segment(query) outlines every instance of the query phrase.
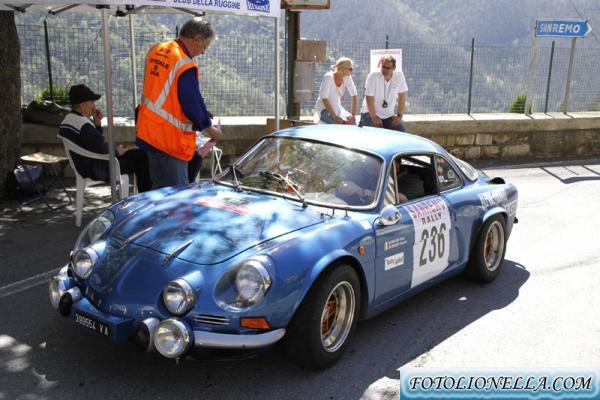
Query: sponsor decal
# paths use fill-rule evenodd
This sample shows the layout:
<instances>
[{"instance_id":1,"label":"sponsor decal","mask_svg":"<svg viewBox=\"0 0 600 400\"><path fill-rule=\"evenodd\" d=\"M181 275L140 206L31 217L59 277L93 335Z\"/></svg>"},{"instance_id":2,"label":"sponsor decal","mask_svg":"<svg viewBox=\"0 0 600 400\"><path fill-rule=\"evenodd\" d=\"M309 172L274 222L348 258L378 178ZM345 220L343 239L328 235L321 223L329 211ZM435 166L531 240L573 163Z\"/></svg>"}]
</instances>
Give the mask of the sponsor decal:
<instances>
[{"instance_id":1,"label":"sponsor decal","mask_svg":"<svg viewBox=\"0 0 600 400\"><path fill-rule=\"evenodd\" d=\"M256 11L260 12L269 13L270 11L270 0L246 0L247 5L247 9L250 11Z\"/></svg>"},{"instance_id":2,"label":"sponsor decal","mask_svg":"<svg viewBox=\"0 0 600 400\"><path fill-rule=\"evenodd\" d=\"M406 243L406 238L404 237L400 237L402 238L397 238L384 242L384 251L388 251L396 248Z\"/></svg>"},{"instance_id":3,"label":"sponsor decal","mask_svg":"<svg viewBox=\"0 0 600 400\"><path fill-rule=\"evenodd\" d=\"M504 207L509 216L513 216L517 214L516 213L518 202L517 200L514 200L510 202Z\"/></svg>"},{"instance_id":4,"label":"sponsor decal","mask_svg":"<svg viewBox=\"0 0 600 400\"><path fill-rule=\"evenodd\" d=\"M447 204L443 198L437 198L428 200L405 206L412 219L415 231L415 237L413 249L413 270L411 284L412 288L440 274L448 265L448 261L450 249L450 238L451 224L450 215Z\"/></svg>"},{"instance_id":5,"label":"sponsor decal","mask_svg":"<svg viewBox=\"0 0 600 400\"><path fill-rule=\"evenodd\" d=\"M404 264L404 252L402 252L391 256L384 259L384 270L386 271L402 265Z\"/></svg>"},{"instance_id":6,"label":"sponsor decal","mask_svg":"<svg viewBox=\"0 0 600 400\"><path fill-rule=\"evenodd\" d=\"M198 200L193 203L197 205L202 205L207 207L219 209L232 212L241 215L248 215L250 212L250 204L245 200L234 198L221 197L217 196L211 197L205 197Z\"/></svg>"},{"instance_id":7,"label":"sponsor decal","mask_svg":"<svg viewBox=\"0 0 600 400\"><path fill-rule=\"evenodd\" d=\"M502 203L507 200L507 195L505 189L496 189L489 192L486 192L479 194L479 197L483 206L487 208L496 206Z\"/></svg>"}]
</instances>

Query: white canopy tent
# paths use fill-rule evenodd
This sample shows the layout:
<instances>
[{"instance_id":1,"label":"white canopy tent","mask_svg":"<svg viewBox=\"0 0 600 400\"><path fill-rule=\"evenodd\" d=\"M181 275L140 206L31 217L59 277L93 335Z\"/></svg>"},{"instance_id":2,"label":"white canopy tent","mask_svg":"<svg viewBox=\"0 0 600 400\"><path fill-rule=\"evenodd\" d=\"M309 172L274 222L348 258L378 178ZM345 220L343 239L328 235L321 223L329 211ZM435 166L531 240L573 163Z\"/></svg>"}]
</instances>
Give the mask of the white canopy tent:
<instances>
[{"instance_id":1,"label":"white canopy tent","mask_svg":"<svg viewBox=\"0 0 600 400\"><path fill-rule=\"evenodd\" d=\"M114 129L114 121L112 75L112 70L108 20L111 7L125 9L124 13L120 10L121 15L130 15L144 9L153 8L172 8L181 12L187 12L194 15L200 15L206 12L272 18L275 26L274 41L275 50L274 63L274 84L275 98L274 102L275 128L279 129L279 85L280 79L279 75L280 65L279 34L280 0L104 0L88 0L73 2L62 2L58 3L54 0L14 0L9 3L0 4L0 9L8 9L16 11L24 11L29 8L42 8L48 10L50 14L56 14L81 5L95 6L102 9L103 29L103 46L105 77L105 92L107 108L107 133L110 161L111 193L113 202L117 201L116 188L115 159L113 133ZM132 49L134 48L133 37L133 26L130 18L130 32ZM134 92L136 87L135 82L135 58L132 54L132 59L134 78ZM137 93L133 94L137 99Z\"/></svg>"}]
</instances>

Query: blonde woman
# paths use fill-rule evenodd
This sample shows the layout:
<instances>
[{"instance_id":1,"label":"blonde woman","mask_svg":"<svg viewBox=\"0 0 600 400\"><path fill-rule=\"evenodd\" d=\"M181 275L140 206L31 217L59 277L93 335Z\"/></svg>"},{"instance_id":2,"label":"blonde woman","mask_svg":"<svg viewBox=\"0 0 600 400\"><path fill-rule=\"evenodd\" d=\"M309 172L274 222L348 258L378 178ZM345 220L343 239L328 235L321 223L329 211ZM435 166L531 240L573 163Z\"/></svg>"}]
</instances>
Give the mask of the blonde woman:
<instances>
[{"instance_id":1,"label":"blonde woman","mask_svg":"<svg viewBox=\"0 0 600 400\"><path fill-rule=\"evenodd\" d=\"M336 64L332 66L332 70L325 74L321 83L319 92L319 96L315 106L316 112L314 117L316 123L333 124L355 124L355 118L357 103L357 91L354 82L352 78L353 64L352 60L346 57L342 57L337 60ZM344 109L341 103L341 99L345 93L346 89L352 98L351 113Z\"/></svg>"}]
</instances>

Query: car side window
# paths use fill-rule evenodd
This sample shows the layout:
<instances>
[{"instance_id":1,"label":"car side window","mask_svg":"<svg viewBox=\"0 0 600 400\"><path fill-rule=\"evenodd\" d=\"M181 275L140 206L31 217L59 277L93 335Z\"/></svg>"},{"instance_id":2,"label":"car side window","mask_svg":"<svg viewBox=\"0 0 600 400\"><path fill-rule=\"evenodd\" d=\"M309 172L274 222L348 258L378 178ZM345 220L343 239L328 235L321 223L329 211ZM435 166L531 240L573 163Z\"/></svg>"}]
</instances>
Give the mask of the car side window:
<instances>
[{"instance_id":1,"label":"car side window","mask_svg":"<svg viewBox=\"0 0 600 400\"><path fill-rule=\"evenodd\" d=\"M436 188L432 157L428 155L407 155L398 157L394 161L394 168L396 176L397 192L398 204L435 194L437 193Z\"/></svg>"},{"instance_id":2,"label":"car side window","mask_svg":"<svg viewBox=\"0 0 600 400\"><path fill-rule=\"evenodd\" d=\"M445 191L462 186L462 181L460 176L448 161L442 157L435 155L436 165L436 173L440 192Z\"/></svg>"},{"instance_id":3,"label":"car side window","mask_svg":"<svg viewBox=\"0 0 600 400\"><path fill-rule=\"evenodd\" d=\"M389 176L387 185L384 198L384 206L398 204L397 200L396 183L395 168L392 167L390 171L390 176Z\"/></svg>"}]
</instances>

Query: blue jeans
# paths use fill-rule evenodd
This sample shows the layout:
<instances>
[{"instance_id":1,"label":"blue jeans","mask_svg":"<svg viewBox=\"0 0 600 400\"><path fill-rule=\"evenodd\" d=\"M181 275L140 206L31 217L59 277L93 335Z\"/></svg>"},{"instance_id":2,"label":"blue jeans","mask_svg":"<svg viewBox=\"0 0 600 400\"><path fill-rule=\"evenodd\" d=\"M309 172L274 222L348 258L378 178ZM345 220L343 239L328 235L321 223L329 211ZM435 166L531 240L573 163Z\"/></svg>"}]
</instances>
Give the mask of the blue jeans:
<instances>
[{"instance_id":1,"label":"blue jeans","mask_svg":"<svg viewBox=\"0 0 600 400\"><path fill-rule=\"evenodd\" d=\"M156 189L169 186L176 186L188 184L188 161L180 160L162 152L152 152L148 152L148 160L150 175L152 182L152 189Z\"/></svg>"},{"instance_id":2,"label":"blue jeans","mask_svg":"<svg viewBox=\"0 0 600 400\"><path fill-rule=\"evenodd\" d=\"M335 117L334 117L325 109L323 109L320 114L320 122L326 124L336 124Z\"/></svg>"},{"instance_id":3,"label":"blue jeans","mask_svg":"<svg viewBox=\"0 0 600 400\"><path fill-rule=\"evenodd\" d=\"M392 121L395 117L390 117L382 120L383 124L383 128L399 131L405 132L405 128L401 122L396 125L392 125ZM361 118L359 126L365 126L376 127L372 120L368 112L361 114Z\"/></svg>"}]
</instances>

